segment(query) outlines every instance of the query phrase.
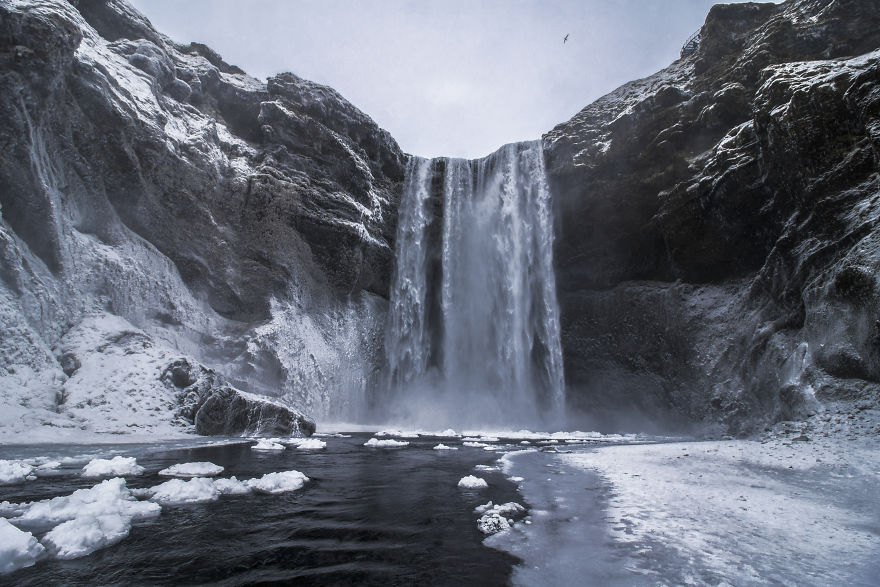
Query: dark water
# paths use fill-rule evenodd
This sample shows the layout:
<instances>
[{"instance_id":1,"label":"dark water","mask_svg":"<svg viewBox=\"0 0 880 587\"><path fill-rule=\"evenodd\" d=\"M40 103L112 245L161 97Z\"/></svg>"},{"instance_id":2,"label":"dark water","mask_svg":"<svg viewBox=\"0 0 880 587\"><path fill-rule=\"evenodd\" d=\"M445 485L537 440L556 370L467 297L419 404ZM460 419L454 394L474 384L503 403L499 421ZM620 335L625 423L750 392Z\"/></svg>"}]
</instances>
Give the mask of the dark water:
<instances>
[{"instance_id":1,"label":"dark water","mask_svg":"<svg viewBox=\"0 0 880 587\"><path fill-rule=\"evenodd\" d=\"M147 487L167 481L156 472L174 463L206 460L226 467L223 475L246 479L274 471L299 470L312 479L302 490L276 495L221 496L218 502L164 507L159 518L136 525L122 542L82 558L69 561L46 560L1 578L0 582L17 585L194 584L401 585L506 585L516 558L482 545L483 536L477 529L473 507L486 502L522 501L513 485L498 472L478 472L489 484L488 490L468 491L457 488L458 479L472 473L475 464L492 464L498 454L467 446L455 451L432 451L439 441L455 445L447 439L411 439L409 446L398 449L374 449L361 446L370 435L356 434L351 438L326 438L327 448L320 451L302 451L291 448L279 453L252 451L249 444L177 449L142 447L112 453L138 456L138 463L148 469L144 476L127 478L129 487ZM97 481L78 478L72 468L63 476L43 478L20 486L2 488L0 499L19 502L70 494L73 490L94 485Z\"/></svg>"}]
</instances>

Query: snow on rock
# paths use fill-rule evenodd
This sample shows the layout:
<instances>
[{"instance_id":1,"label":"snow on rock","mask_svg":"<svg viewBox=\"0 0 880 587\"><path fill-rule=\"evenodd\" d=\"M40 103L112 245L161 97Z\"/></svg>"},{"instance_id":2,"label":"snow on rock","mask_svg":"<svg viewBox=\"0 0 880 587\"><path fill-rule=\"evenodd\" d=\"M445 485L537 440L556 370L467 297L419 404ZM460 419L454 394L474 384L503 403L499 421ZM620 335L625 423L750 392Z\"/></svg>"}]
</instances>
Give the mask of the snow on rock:
<instances>
[{"instance_id":1,"label":"snow on rock","mask_svg":"<svg viewBox=\"0 0 880 587\"><path fill-rule=\"evenodd\" d=\"M451 447L441 443L432 448L434 449L432 450L443 450L441 451L450 450L458 450L458 447Z\"/></svg>"},{"instance_id":2,"label":"snow on rock","mask_svg":"<svg viewBox=\"0 0 880 587\"><path fill-rule=\"evenodd\" d=\"M213 501L219 498L220 493L213 480L200 477L195 477L187 481L179 479L173 479L154 487L150 489L150 500L166 505L194 503Z\"/></svg>"},{"instance_id":3,"label":"snow on rock","mask_svg":"<svg viewBox=\"0 0 880 587\"><path fill-rule=\"evenodd\" d=\"M488 486L487 482L483 479L472 475L468 475L460 479L458 483L458 487L468 489L480 489L487 488Z\"/></svg>"},{"instance_id":4,"label":"snow on rock","mask_svg":"<svg viewBox=\"0 0 880 587\"><path fill-rule=\"evenodd\" d=\"M250 489L273 494L296 490L302 488L309 478L299 471L292 470L290 471L268 473L259 478L250 479L244 482Z\"/></svg>"},{"instance_id":5,"label":"snow on rock","mask_svg":"<svg viewBox=\"0 0 880 587\"><path fill-rule=\"evenodd\" d=\"M110 459L92 459L83 469L81 474L85 477L114 477L132 475L141 475L145 471L144 467L137 465L136 458L130 457L115 456Z\"/></svg>"},{"instance_id":6,"label":"snow on rock","mask_svg":"<svg viewBox=\"0 0 880 587\"><path fill-rule=\"evenodd\" d=\"M286 441L289 444L301 450L318 450L326 447L326 442L316 438L292 438Z\"/></svg>"},{"instance_id":7,"label":"snow on rock","mask_svg":"<svg viewBox=\"0 0 880 587\"><path fill-rule=\"evenodd\" d=\"M131 527L130 520L123 516L111 514L92 516L81 516L60 524L47 533L42 541L52 555L60 559L72 559L81 557L116 543L128 536Z\"/></svg>"},{"instance_id":8,"label":"snow on rock","mask_svg":"<svg viewBox=\"0 0 880 587\"><path fill-rule=\"evenodd\" d=\"M0 460L0 485L7 485L23 483L31 476L34 470L33 466L23 461L7 460Z\"/></svg>"},{"instance_id":9,"label":"snow on rock","mask_svg":"<svg viewBox=\"0 0 880 587\"><path fill-rule=\"evenodd\" d=\"M160 470L158 474L163 476L186 477L199 477L206 476L210 477L218 475L224 471L224 467L208 462L192 462L188 463L175 464L170 467Z\"/></svg>"},{"instance_id":10,"label":"snow on rock","mask_svg":"<svg viewBox=\"0 0 880 587\"><path fill-rule=\"evenodd\" d=\"M0 574L6 574L20 568L32 566L45 549L30 532L22 531L11 524L4 518L0 517Z\"/></svg>"},{"instance_id":11,"label":"snow on rock","mask_svg":"<svg viewBox=\"0 0 880 587\"><path fill-rule=\"evenodd\" d=\"M279 439L259 439L257 443L251 447L252 450L271 451L280 451L285 450L284 446L278 442L275 442Z\"/></svg>"},{"instance_id":12,"label":"snow on rock","mask_svg":"<svg viewBox=\"0 0 880 587\"><path fill-rule=\"evenodd\" d=\"M409 445L409 441L400 441L392 439L384 439L372 438L365 442L363 446L372 447L380 447L384 448L397 447L401 447Z\"/></svg>"}]
</instances>

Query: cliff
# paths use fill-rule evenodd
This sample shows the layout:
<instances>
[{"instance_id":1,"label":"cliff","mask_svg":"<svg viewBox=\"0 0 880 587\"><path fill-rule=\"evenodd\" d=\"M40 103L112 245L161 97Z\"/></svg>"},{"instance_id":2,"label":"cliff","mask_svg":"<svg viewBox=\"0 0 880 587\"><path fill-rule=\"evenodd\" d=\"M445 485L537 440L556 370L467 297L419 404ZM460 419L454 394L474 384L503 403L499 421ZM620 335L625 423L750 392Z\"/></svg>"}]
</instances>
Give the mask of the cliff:
<instances>
[{"instance_id":1,"label":"cliff","mask_svg":"<svg viewBox=\"0 0 880 587\"><path fill-rule=\"evenodd\" d=\"M392 261L397 201L406 160L394 140L335 91L286 73L259 82L202 45L177 46L153 29L146 19L119 0L3 0L0 4L0 226L0 380L6 432L44 424L74 431L148 432L181 412L182 389L161 375L178 360L214 369L217 394L230 387L270 396L315 416L344 413L360 396L381 359L379 341ZM99 337L95 344L79 344L78 331L85 321ZM96 421L92 405L120 404ZM144 416L130 423L125 414L134 410ZM182 431L195 423L181 419Z\"/></svg>"},{"instance_id":2,"label":"cliff","mask_svg":"<svg viewBox=\"0 0 880 587\"><path fill-rule=\"evenodd\" d=\"M822 403L843 401L850 405L875 406L880 398L880 334L878 318L878 197L880 193L880 3L854 0L790 0L780 5L752 3L714 6L702 27L698 50L653 76L627 84L592 104L544 136L558 222L555 254L569 400L586 412L627 410L655 415L663 411L721 425L734 432L750 432L771 421L803 417L817 411Z\"/></svg>"}]
</instances>

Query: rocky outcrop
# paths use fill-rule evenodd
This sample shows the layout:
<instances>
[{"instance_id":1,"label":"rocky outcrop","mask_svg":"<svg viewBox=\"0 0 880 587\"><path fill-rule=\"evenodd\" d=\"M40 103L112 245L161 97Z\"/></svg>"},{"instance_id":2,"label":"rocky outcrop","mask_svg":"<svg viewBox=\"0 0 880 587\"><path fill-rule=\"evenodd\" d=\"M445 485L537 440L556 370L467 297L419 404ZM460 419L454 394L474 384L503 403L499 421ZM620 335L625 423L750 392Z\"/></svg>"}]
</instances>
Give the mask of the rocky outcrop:
<instances>
[{"instance_id":1,"label":"rocky outcrop","mask_svg":"<svg viewBox=\"0 0 880 587\"><path fill-rule=\"evenodd\" d=\"M166 367L159 379L175 392L177 403L176 417L195 426L195 433L203 435L290 436L308 436L315 432L315 424L300 413L281 403L272 401L264 397L242 392L232 387L213 371L186 359L178 359Z\"/></svg>"},{"instance_id":2,"label":"rocky outcrop","mask_svg":"<svg viewBox=\"0 0 880 587\"><path fill-rule=\"evenodd\" d=\"M570 403L588 412L625 407L654 416L666 412L717 423L732 431L749 432L770 420L797 417L818 409L819 402L847 398L878 400L878 249L880 129L880 12L876 3L850 0L790 0L780 5L747 3L714 6L703 25L698 50L659 73L624 86L594 103L543 137L559 224L555 252Z\"/></svg>"},{"instance_id":3,"label":"rocky outcrop","mask_svg":"<svg viewBox=\"0 0 880 587\"><path fill-rule=\"evenodd\" d=\"M393 255L397 202L406 159L392 138L336 92L286 72L264 82L251 78L203 45L176 46L121 0L1 0L0 5L0 355L0 402L14 406L28 398L54 414L67 408L55 399L62 396L73 363L59 351L65 334L95 312L119 316L154 339L217 371L237 389L266 395L318 416L354 410L382 358L379 343ZM222 423L225 433L241 426Z\"/></svg>"}]
</instances>

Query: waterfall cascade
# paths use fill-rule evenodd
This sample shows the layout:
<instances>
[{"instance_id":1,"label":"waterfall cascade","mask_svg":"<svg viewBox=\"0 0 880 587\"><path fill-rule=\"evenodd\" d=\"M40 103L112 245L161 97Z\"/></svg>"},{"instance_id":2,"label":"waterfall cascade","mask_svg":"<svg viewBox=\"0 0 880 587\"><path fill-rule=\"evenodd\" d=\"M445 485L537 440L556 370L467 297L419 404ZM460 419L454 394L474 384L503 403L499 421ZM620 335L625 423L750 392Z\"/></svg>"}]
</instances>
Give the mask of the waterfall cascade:
<instances>
[{"instance_id":1,"label":"waterfall cascade","mask_svg":"<svg viewBox=\"0 0 880 587\"><path fill-rule=\"evenodd\" d=\"M387 381L391 396L385 407L391 416L424 425L441 423L455 426L531 424L556 420L562 413L564 397L558 310L552 261L553 225L541 141L507 145L481 160L413 158L409 164L400 209L395 269L386 337Z\"/></svg>"}]
</instances>

